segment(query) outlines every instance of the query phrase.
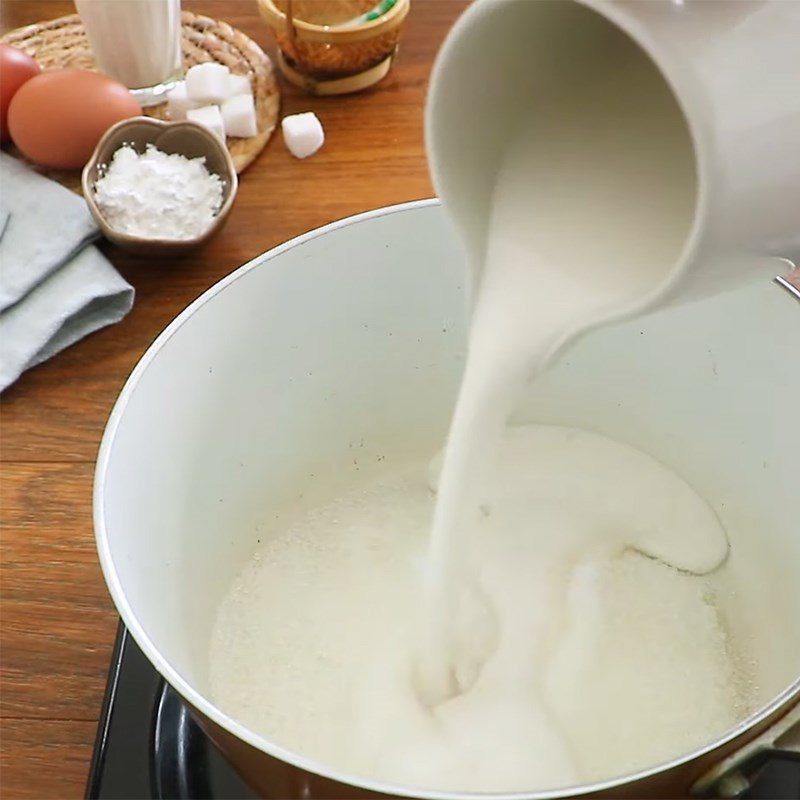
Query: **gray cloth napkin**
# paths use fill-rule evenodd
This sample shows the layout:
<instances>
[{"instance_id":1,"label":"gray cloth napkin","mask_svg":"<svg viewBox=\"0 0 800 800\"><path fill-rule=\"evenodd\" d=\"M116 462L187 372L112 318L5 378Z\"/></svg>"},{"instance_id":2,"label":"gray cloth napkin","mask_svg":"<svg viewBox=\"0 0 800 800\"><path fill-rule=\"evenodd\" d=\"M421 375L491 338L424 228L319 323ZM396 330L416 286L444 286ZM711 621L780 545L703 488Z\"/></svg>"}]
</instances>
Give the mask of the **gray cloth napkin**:
<instances>
[{"instance_id":1,"label":"gray cloth napkin","mask_svg":"<svg viewBox=\"0 0 800 800\"><path fill-rule=\"evenodd\" d=\"M132 306L135 291L90 242L100 234L83 200L60 185L36 173L20 161L2 152L0 156L0 392L15 381L23 371L43 361L92 332L122 319Z\"/></svg>"}]
</instances>

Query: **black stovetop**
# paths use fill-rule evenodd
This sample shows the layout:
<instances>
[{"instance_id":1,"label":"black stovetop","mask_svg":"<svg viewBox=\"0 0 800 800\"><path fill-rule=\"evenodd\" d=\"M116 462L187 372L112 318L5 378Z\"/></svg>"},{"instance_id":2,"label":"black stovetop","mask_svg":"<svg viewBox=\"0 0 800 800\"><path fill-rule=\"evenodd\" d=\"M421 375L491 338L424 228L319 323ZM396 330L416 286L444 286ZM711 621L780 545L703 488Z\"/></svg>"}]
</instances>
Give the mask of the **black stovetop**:
<instances>
[{"instance_id":1,"label":"black stovetop","mask_svg":"<svg viewBox=\"0 0 800 800\"><path fill-rule=\"evenodd\" d=\"M86 792L86 798L108 800L210 798L229 800L255 800L256 796L244 784L193 720L178 694L162 679L143 654L125 628L119 624Z\"/></svg>"},{"instance_id":2,"label":"black stovetop","mask_svg":"<svg viewBox=\"0 0 800 800\"><path fill-rule=\"evenodd\" d=\"M121 623L114 649L85 797L93 800L194 799L255 800L256 796L241 780L193 720L178 694L160 677ZM800 800L800 763L774 761L765 768L746 797L779 800Z\"/></svg>"}]
</instances>

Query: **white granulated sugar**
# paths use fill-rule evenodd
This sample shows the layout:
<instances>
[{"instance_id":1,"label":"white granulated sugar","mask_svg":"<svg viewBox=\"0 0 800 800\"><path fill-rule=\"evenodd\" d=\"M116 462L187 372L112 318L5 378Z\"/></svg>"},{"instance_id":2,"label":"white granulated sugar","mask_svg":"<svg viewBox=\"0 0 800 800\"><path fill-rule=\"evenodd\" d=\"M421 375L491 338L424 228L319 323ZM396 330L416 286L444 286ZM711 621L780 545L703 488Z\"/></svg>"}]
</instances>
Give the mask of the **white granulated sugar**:
<instances>
[{"instance_id":1,"label":"white granulated sugar","mask_svg":"<svg viewBox=\"0 0 800 800\"><path fill-rule=\"evenodd\" d=\"M343 771L408 787L471 792L529 791L607 779L673 758L712 741L755 708L750 632L734 633L725 620L742 616L717 575L693 576L627 548L643 542L669 545L667 556L687 554L681 540L713 539L718 521L694 515L706 503L661 463L621 443L579 429L528 425L510 427L496 447L495 471L475 489L486 510L467 542L476 573L457 608L460 628L453 649L458 693L432 706L417 669L420 624L429 612L419 586L426 573L434 496L428 487L428 463L408 462L339 493L332 487L327 503L304 497L259 529L263 542L234 582L220 605L210 641L209 676L212 699L230 716L278 744Z\"/></svg>"},{"instance_id":2,"label":"white granulated sugar","mask_svg":"<svg viewBox=\"0 0 800 800\"><path fill-rule=\"evenodd\" d=\"M95 185L95 200L103 216L111 227L120 232L153 239L191 239L203 234L210 226L222 203L223 182L217 175L209 172L202 157L189 159L179 154L167 154L148 144L144 153L138 153L131 145L123 145L114 154L111 161Z\"/></svg>"}]
</instances>

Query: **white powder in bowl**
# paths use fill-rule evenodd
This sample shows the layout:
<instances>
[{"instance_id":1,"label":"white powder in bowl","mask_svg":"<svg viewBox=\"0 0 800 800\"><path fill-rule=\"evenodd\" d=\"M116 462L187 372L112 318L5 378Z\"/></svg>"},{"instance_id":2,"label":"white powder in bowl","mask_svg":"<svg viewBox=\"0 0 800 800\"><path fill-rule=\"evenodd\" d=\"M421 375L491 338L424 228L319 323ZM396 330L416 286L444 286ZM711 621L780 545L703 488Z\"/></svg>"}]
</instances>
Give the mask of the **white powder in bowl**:
<instances>
[{"instance_id":1,"label":"white powder in bowl","mask_svg":"<svg viewBox=\"0 0 800 800\"><path fill-rule=\"evenodd\" d=\"M119 232L151 239L191 239L201 235L211 226L214 217L221 207L223 183L219 176L208 171L203 157L189 159L179 154L164 153L151 144L140 154L131 145L123 145L115 153L94 187L95 200L101 213L110 226Z\"/></svg>"}]
</instances>

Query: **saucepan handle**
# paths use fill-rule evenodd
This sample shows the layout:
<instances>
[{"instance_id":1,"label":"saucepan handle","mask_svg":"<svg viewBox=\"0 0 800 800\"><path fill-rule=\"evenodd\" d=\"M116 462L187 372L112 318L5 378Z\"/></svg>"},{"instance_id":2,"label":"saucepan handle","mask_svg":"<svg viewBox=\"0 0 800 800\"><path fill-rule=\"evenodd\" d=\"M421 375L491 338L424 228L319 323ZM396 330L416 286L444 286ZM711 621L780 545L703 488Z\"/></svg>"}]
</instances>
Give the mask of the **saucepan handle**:
<instances>
[{"instance_id":1,"label":"saucepan handle","mask_svg":"<svg viewBox=\"0 0 800 800\"><path fill-rule=\"evenodd\" d=\"M719 763L699 778L691 788L691 796L701 798L740 798L745 796L758 776L770 761L795 761L800 763L800 703L796 703L788 712L762 734L747 743Z\"/></svg>"},{"instance_id":2,"label":"saucepan handle","mask_svg":"<svg viewBox=\"0 0 800 800\"><path fill-rule=\"evenodd\" d=\"M787 264L789 271L784 275L776 277L775 281L792 294L800 301L800 267L796 267L795 264L787 259L783 259Z\"/></svg>"}]
</instances>

